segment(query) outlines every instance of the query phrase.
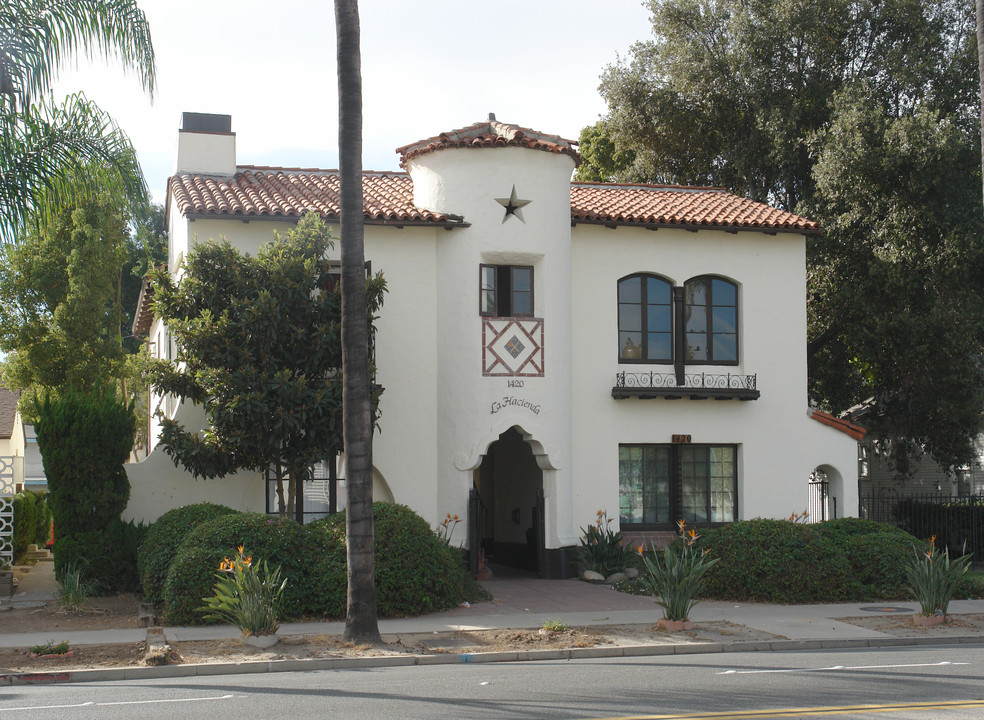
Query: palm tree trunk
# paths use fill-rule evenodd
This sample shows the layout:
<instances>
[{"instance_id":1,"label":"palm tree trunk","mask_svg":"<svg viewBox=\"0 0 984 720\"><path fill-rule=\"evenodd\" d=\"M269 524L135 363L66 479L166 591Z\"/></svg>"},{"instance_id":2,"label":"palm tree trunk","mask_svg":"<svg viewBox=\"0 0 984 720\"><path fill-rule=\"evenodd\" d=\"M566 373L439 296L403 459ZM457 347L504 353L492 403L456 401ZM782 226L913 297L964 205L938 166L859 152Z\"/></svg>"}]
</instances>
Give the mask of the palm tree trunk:
<instances>
[{"instance_id":1,"label":"palm tree trunk","mask_svg":"<svg viewBox=\"0 0 984 720\"><path fill-rule=\"evenodd\" d=\"M341 329L343 368L343 431L347 465L347 614L343 638L349 641L375 644L380 642L377 618L374 579L374 532L372 508L372 430L368 352L368 324L366 300L362 179L362 107L360 29L357 0L335 0L339 118L341 289Z\"/></svg>"},{"instance_id":2,"label":"palm tree trunk","mask_svg":"<svg viewBox=\"0 0 984 720\"><path fill-rule=\"evenodd\" d=\"M981 159L982 171L982 197L984 197L984 0L976 0L976 34L978 55L980 98L980 120L982 132L981 144L982 155Z\"/></svg>"}]
</instances>

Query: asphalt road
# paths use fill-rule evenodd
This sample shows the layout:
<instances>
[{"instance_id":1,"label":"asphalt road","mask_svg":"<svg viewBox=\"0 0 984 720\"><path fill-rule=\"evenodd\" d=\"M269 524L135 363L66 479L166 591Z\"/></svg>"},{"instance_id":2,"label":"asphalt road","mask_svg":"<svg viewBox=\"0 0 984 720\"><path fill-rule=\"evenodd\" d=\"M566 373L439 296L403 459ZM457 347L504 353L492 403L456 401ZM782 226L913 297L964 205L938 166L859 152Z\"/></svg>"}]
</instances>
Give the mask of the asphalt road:
<instances>
[{"instance_id":1,"label":"asphalt road","mask_svg":"<svg viewBox=\"0 0 984 720\"><path fill-rule=\"evenodd\" d=\"M541 718L592 720L619 718L712 718L716 720L762 718L891 718L895 720L977 720L984 717L984 646L954 645L854 651L837 650L789 653L735 653L652 658L431 666L169 679L147 681L0 688L0 720L54 719L74 720L164 718L168 720L266 718L422 719L495 718L531 720Z\"/></svg>"}]
</instances>

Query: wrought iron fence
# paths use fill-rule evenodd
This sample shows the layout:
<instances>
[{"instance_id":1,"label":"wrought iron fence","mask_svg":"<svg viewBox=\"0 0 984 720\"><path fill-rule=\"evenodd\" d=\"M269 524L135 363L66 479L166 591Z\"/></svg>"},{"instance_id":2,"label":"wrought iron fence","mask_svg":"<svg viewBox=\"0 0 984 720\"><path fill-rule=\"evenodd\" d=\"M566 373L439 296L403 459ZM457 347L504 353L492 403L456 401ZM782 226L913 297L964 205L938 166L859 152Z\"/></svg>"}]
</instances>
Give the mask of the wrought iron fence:
<instances>
[{"instance_id":1,"label":"wrought iron fence","mask_svg":"<svg viewBox=\"0 0 984 720\"><path fill-rule=\"evenodd\" d=\"M939 493L900 495L896 492L862 495L861 516L869 519L892 524L905 530L918 538L928 539L935 534L938 548L948 550L952 558L971 552L974 562L984 562L984 494L955 497Z\"/></svg>"}]
</instances>

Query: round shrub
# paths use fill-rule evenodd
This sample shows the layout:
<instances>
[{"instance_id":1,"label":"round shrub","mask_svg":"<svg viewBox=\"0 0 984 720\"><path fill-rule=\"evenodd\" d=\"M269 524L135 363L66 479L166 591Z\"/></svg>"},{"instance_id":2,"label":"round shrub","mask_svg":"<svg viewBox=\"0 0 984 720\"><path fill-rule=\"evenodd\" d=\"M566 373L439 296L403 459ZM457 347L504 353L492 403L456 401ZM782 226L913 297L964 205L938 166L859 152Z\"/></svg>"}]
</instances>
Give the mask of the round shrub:
<instances>
[{"instance_id":1,"label":"round shrub","mask_svg":"<svg viewBox=\"0 0 984 720\"><path fill-rule=\"evenodd\" d=\"M406 506L379 502L373 504L374 521L375 567L377 611L379 616L411 616L455 606L467 598L472 591L471 578L462 566L458 550L451 548L435 534L426 521ZM316 522L312 526L323 525L327 537L332 539L333 546L339 542L344 549L345 523L345 512Z\"/></svg>"},{"instance_id":2,"label":"round shrub","mask_svg":"<svg viewBox=\"0 0 984 720\"><path fill-rule=\"evenodd\" d=\"M204 597L210 595L216 581L216 574L221 560L231 554L228 549L222 549L195 546L180 548L172 560L162 590L162 603L165 609L165 615L168 625L188 625L201 624L206 623L198 609L204 605Z\"/></svg>"},{"instance_id":3,"label":"round shrub","mask_svg":"<svg viewBox=\"0 0 984 720\"><path fill-rule=\"evenodd\" d=\"M146 601L158 604L163 601L163 588L171 561L189 533L204 522L239 512L225 506L208 503L201 503L181 507L166 512L149 526L145 539L138 551L137 562L141 587Z\"/></svg>"},{"instance_id":4,"label":"round shrub","mask_svg":"<svg viewBox=\"0 0 984 720\"><path fill-rule=\"evenodd\" d=\"M292 619L316 611L319 602L317 585L312 578L315 572L327 572L322 564L317 561L323 552L318 542L318 535L290 519L281 519L255 513L235 513L201 523L186 536L168 571L163 594L164 613L169 623L185 624L202 623L202 616L195 609L203 605L202 599L212 593L219 561L225 557L232 557L240 546L257 561L266 561L272 569L278 566L287 582L281 605L281 619Z\"/></svg>"}]
</instances>

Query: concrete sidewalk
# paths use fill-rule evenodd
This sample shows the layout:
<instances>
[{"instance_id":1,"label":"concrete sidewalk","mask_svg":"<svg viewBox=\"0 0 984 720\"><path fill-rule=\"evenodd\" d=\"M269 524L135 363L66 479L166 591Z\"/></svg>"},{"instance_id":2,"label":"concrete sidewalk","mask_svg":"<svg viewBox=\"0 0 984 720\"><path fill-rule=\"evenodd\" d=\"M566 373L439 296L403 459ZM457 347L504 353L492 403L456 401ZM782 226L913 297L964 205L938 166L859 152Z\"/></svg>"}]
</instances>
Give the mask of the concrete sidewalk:
<instances>
[{"instance_id":1,"label":"concrete sidewalk","mask_svg":"<svg viewBox=\"0 0 984 720\"><path fill-rule=\"evenodd\" d=\"M448 663L562 659L747 651L766 651L956 643L984 643L984 632L948 632L944 635L929 633L922 637L901 637L843 622L839 618L890 614L909 615L919 611L916 602L826 604L785 606L765 604L709 601L697 604L691 617L695 623L725 621L786 638L766 641L696 642L679 635L642 645L552 650L341 658L310 660L271 660L243 663L221 663L65 671L57 673L0 673L0 685L30 682L69 682L253 672L267 672ZM453 632L463 630L540 628L546 619L555 619L572 626L652 626L663 614L652 598L619 593L604 585L593 585L574 580L498 579L482 582L495 598L491 601L414 618L379 619L379 628L382 635ZM141 642L146 639L146 629L127 629L73 632L3 633L3 614L0 610L0 647L23 648L55 640L77 645ZM240 632L232 626L205 626L201 627L166 627L162 630L168 642L237 638ZM8 604L35 606L53 591L53 580L42 569L34 583L24 583ZM339 636L345 627L343 621L282 623L280 635L326 634ZM952 601L950 614L984 614L984 600Z\"/></svg>"},{"instance_id":2,"label":"concrete sidewalk","mask_svg":"<svg viewBox=\"0 0 984 720\"><path fill-rule=\"evenodd\" d=\"M417 617L379 619L381 634L423 633L506 628L539 628L546 619L556 619L573 626L630 625L654 624L663 614L650 597L619 593L604 585L594 585L575 580L497 579L482 582L493 595L493 601ZM695 606L691 619L697 622L726 621L794 640L842 640L892 637L884 633L841 622L837 618L883 614L887 611L900 614L916 614L919 605L912 601L885 603L855 603L782 606L760 603L741 603L706 601ZM7 604L24 607L36 606L55 597L54 580L50 564L39 565L26 576L19 589ZM72 632L56 632L57 639L80 645L141 641L147 633L143 628ZM238 637L239 631L233 626L164 627L165 636L169 641L212 640ZM342 621L321 622L284 622L279 630L282 635L319 634L341 634L345 625ZM0 647L23 647L50 641L52 633L4 633L0 611ZM984 614L984 600L960 600L951 602L950 614Z\"/></svg>"}]
</instances>

